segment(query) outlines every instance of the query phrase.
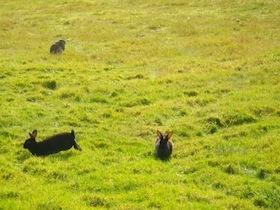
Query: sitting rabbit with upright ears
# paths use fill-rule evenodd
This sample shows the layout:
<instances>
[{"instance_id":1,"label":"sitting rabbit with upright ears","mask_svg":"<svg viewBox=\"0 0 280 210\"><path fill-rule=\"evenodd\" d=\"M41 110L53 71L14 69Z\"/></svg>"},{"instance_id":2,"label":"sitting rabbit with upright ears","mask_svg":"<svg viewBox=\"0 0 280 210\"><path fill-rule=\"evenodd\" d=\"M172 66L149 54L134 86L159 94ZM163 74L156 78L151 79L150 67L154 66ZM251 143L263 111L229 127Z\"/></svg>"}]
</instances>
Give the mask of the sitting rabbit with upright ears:
<instances>
[{"instance_id":1,"label":"sitting rabbit with upright ears","mask_svg":"<svg viewBox=\"0 0 280 210\"><path fill-rule=\"evenodd\" d=\"M30 138L26 140L23 146L24 148L29 150L33 155L41 156L45 156L50 154L57 153L64 150L68 150L72 147L74 146L74 148L81 151L82 150L75 140L75 134L73 129L70 134L66 132L64 133L57 134L42 141L38 142L37 143L35 139L37 135L37 130L35 130L31 133L29 133L30 137Z\"/></svg>"},{"instance_id":2,"label":"sitting rabbit with upright ears","mask_svg":"<svg viewBox=\"0 0 280 210\"><path fill-rule=\"evenodd\" d=\"M170 157L172 153L173 149L174 146L172 141L170 139L173 133L172 132L166 133L168 134L163 134L159 131L157 131L157 135L158 137L155 144L155 152L158 157L163 160L168 160Z\"/></svg>"}]
</instances>

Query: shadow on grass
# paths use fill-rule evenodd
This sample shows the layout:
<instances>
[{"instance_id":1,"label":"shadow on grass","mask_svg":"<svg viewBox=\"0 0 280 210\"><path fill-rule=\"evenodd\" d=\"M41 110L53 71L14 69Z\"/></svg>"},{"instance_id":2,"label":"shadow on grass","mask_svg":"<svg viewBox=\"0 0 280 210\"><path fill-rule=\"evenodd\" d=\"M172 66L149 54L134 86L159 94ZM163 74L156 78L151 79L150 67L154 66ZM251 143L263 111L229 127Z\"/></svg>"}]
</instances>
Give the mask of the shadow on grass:
<instances>
[{"instance_id":1,"label":"shadow on grass","mask_svg":"<svg viewBox=\"0 0 280 210\"><path fill-rule=\"evenodd\" d=\"M155 160L159 160L163 162L169 162L171 159L171 157L165 158L161 158L157 156L159 155L155 154L154 153L154 158Z\"/></svg>"},{"instance_id":2,"label":"shadow on grass","mask_svg":"<svg viewBox=\"0 0 280 210\"><path fill-rule=\"evenodd\" d=\"M55 159L64 161L65 160L67 161L72 157L76 155L75 152L71 151L64 151L57 153L52 154L45 156L39 156L33 155L28 151L18 152L17 158L19 162L23 162L28 159L34 157L39 158L43 158Z\"/></svg>"}]
</instances>

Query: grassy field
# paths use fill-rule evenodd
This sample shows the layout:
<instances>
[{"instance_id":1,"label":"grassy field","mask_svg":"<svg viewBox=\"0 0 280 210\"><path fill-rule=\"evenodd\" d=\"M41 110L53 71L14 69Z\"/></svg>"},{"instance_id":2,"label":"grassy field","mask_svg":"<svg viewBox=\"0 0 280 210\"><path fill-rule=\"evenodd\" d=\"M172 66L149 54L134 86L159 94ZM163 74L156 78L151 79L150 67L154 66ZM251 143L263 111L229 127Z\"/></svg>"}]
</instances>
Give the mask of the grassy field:
<instances>
[{"instance_id":1,"label":"grassy field","mask_svg":"<svg viewBox=\"0 0 280 210\"><path fill-rule=\"evenodd\" d=\"M73 0L61 1L1 0L0 9L0 209L174 209L279 209L280 203L280 57L280 1L268 0L199 0L195 1L175 0L118 1L114 0ZM71 150L44 157L36 157L23 148L23 143L34 129L38 130L38 141L60 132L75 130L77 140L84 151ZM170 161L162 161L154 157L154 145L157 130L164 132L173 131L174 152ZM50 44L62 38L66 40L66 51L62 56L49 55Z\"/></svg>"}]
</instances>

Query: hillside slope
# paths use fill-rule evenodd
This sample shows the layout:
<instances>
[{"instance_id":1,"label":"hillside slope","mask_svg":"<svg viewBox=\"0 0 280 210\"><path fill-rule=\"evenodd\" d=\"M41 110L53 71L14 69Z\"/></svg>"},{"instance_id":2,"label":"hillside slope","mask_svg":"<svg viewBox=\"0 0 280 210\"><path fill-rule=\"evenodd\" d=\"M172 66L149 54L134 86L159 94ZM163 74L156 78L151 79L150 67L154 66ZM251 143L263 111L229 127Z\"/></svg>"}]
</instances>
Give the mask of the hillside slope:
<instances>
[{"instance_id":1,"label":"hillside slope","mask_svg":"<svg viewBox=\"0 0 280 210\"><path fill-rule=\"evenodd\" d=\"M190 2L181 0L113 1L70 0L66 1L32 1L1 1L0 16L0 209L203 209L278 209L280 205L280 182L279 139L280 129L279 90L280 42L279 38L280 6L277 1L239 1L201 0ZM38 141L57 133L75 130L77 141L84 151L71 150L44 157L36 157L23 148L23 143L34 129L38 130ZM154 145L157 129L163 132L174 131L172 138L175 148L170 161L161 161L154 156ZM66 50L62 56L49 55L50 44L60 39L66 39Z\"/></svg>"}]
</instances>

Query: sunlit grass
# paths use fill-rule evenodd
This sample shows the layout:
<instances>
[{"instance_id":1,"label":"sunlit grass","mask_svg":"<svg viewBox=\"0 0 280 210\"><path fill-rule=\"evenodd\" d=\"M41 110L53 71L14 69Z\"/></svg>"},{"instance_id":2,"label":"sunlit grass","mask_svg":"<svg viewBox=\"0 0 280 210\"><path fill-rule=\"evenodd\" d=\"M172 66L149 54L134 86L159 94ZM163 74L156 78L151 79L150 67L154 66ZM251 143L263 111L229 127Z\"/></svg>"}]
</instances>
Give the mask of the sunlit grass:
<instances>
[{"instance_id":1,"label":"sunlit grass","mask_svg":"<svg viewBox=\"0 0 280 210\"><path fill-rule=\"evenodd\" d=\"M209 209L277 209L279 205L279 115L279 7L277 1L181 1L84 1L14 1L2 1L0 9L0 180L0 208L5 209ZM83 151L72 150L42 158L33 156L23 148L23 143L33 129L38 129L38 141L60 132L75 130L77 140ZM154 157L154 147L157 129L165 132L172 131L175 148L170 161L162 162ZM53 42L62 38L66 40L66 50L62 56L49 55L49 48Z\"/></svg>"}]
</instances>

